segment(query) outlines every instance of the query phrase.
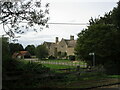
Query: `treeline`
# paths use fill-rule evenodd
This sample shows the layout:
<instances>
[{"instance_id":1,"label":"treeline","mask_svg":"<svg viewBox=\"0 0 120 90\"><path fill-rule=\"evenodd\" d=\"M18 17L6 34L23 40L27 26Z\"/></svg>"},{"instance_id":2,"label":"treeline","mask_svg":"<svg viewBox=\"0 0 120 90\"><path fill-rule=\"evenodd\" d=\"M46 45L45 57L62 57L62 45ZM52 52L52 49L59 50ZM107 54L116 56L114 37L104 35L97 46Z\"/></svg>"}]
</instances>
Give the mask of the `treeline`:
<instances>
[{"instance_id":1,"label":"treeline","mask_svg":"<svg viewBox=\"0 0 120 90\"><path fill-rule=\"evenodd\" d=\"M78 35L76 50L76 55L77 55L79 59L81 59L85 61L90 65L94 64L93 63L92 58L93 57L88 54L91 53L95 53L95 65L102 65L106 68L107 72L107 73L114 74L120 74L120 69L119 71L120 63L120 0L117 4L117 7L116 7L111 11L107 13L102 17L96 18L95 19L91 18L89 21L89 25L90 24L87 28L87 29L82 30Z\"/></svg>"},{"instance_id":2,"label":"treeline","mask_svg":"<svg viewBox=\"0 0 120 90\"><path fill-rule=\"evenodd\" d=\"M31 55L32 56L36 56L40 59L46 58L48 55L48 51L45 46L41 44L42 45L38 45L36 48L34 45L27 45L25 48L21 45L23 44L17 43L10 43L8 42L8 38L2 37L4 38L0 38L2 41L2 55L3 59L7 59L12 57L12 56L15 52L24 51L28 51Z\"/></svg>"},{"instance_id":3,"label":"treeline","mask_svg":"<svg viewBox=\"0 0 120 90\"><path fill-rule=\"evenodd\" d=\"M9 43L7 38L0 38L0 42L2 39L2 89L23 88L33 88L36 84L40 82L39 80L34 79L32 78L39 74L40 76L40 74L49 73L50 69L46 67L39 63L33 62L22 60L13 59L12 56L12 55L14 52L18 52L18 51L27 49L27 47L24 49L22 45L18 43L17 44ZM28 47L30 47L29 44ZM15 76L15 80L14 78Z\"/></svg>"}]
</instances>

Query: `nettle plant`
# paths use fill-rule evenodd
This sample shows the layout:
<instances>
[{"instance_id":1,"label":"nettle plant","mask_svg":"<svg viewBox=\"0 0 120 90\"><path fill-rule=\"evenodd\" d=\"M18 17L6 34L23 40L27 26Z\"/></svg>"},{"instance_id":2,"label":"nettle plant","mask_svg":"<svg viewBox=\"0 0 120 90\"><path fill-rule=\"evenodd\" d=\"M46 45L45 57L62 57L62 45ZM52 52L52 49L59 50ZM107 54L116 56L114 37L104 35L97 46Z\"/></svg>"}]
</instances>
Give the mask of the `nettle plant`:
<instances>
[{"instance_id":1,"label":"nettle plant","mask_svg":"<svg viewBox=\"0 0 120 90\"><path fill-rule=\"evenodd\" d=\"M18 1L18 0L13 2L7 1L0 1L0 24L2 24L3 28L4 32L5 30L6 35L8 35L13 38L15 38L15 33L20 34L22 34L26 32L27 31L33 30L33 31L37 32L39 29L40 31L45 27L49 27L47 23L49 19L49 3L47 3L43 6L42 7L41 0L37 1L38 0L30 0Z\"/></svg>"}]
</instances>

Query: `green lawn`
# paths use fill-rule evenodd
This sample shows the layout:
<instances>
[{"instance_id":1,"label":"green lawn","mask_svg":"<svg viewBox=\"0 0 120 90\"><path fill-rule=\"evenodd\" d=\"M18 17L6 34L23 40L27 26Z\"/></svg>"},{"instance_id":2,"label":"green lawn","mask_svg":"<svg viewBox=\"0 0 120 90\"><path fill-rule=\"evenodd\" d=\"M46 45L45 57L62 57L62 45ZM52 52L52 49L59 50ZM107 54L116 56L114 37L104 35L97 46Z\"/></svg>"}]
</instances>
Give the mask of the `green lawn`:
<instances>
[{"instance_id":1,"label":"green lawn","mask_svg":"<svg viewBox=\"0 0 120 90\"><path fill-rule=\"evenodd\" d=\"M120 79L120 75L109 75L106 77L111 78L116 78Z\"/></svg>"},{"instance_id":2,"label":"green lawn","mask_svg":"<svg viewBox=\"0 0 120 90\"><path fill-rule=\"evenodd\" d=\"M77 67L73 66L62 65L50 64L42 64L45 66L50 68L51 69L60 69L71 68L75 68Z\"/></svg>"}]
</instances>

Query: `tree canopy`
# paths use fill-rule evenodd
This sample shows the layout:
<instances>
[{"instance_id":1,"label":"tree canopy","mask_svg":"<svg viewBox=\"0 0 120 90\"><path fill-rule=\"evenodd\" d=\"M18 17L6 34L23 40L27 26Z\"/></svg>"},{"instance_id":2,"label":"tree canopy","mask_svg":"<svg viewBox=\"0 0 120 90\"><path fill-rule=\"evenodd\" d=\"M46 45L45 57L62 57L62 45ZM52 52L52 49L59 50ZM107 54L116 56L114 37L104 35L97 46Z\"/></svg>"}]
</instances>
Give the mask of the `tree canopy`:
<instances>
[{"instance_id":1,"label":"tree canopy","mask_svg":"<svg viewBox=\"0 0 120 90\"><path fill-rule=\"evenodd\" d=\"M25 50L30 52L31 55L35 55L35 46L33 45L30 45L26 46Z\"/></svg>"},{"instance_id":2,"label":"tree canopy","mask_svg":"<svg viewBox=\"0 0 120 90\"><path fill-rule=\"evenodd\" d=\"M0 40L2 43L2 59L6 59L8 57L9 58L10 57L10 53L9 46L8 38L4 38L6 37L2 38L4 37L0 38Z\"/></svg>"},{"instance_id":3,"label":"tree canopy","mask_svg":"<svg viewBox=\"0 0 120 90\"><path fill-rule=\"evenodd\" d=\"M9 47L11 55L16 52L23 51L24 49L22 45L23 44L15 43L9 43Z\"/></svg>"},{"instance_id":4,"label":"tree canopy","mask_svg":"<svg viewBox=\"0 0 120 90\"><path fill-rule=\"evenodd\" d=\"M44 27L48 27L47 23L49 19L48 15L49 13L49 3L48 3L44 6L42 6L41 1L42 0L37 1L31 0L25 0L21 2L20 1L12 2L10 2L0 1L0 24L4 25L3 26L4 32L5 30L6 35L10 35L9 36L14 38L15 37L15 33L17 33L21 34L32 29L33 30L37 32L37 31L42 29ZM38 26L37 29L34 27Z\"/></svg>"},{"instance_id":5,"label":"tree canopy","mask_svg":"<svg viewBox=\"0 0 120 90\"><path fill-rule=\"evenodd\" d=\"M95 64L98 65L102 64L103 65L107 68L107 67L111 67L112 69L112 65L114 67L114 71L118 72L117 69L120 64L120 59L119 61L120 55L120 11L120 0L118 3L118 6L113 9L113 11L108 12L110 13L104 13L106 14L102 17L96 18L95 19L91 18L89 22L90 22L90 24L87 29L82 30L78 35L76 50L76 54L80 59L85 60L90 66L93 63L92 58L89 54L94 52L96 57Z\"/></svg>"},{"instance_id":6,"label":"tree canopy","mask_svg":"<svg viewBox=\"0 0 120 90\"><path fill-rule=\"evenodd\" d=\"M47 58L48 54L48 52L47 48L43 45L38 45L40 46L37 46L35 51L36 55L39 59L43 59Z\"/></svg>"}]
</instances>

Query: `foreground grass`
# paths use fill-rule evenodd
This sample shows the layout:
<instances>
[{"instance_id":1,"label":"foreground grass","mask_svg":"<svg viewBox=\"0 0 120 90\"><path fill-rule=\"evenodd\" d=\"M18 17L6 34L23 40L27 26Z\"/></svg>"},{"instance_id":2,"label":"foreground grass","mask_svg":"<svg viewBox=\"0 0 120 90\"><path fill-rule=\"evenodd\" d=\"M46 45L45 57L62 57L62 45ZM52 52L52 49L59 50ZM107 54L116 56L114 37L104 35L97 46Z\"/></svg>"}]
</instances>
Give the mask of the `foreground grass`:
<instances>
[{"instance_id":1,"label":"foreground grass","mask_svg":"<svg viewBox=\"0 0 120 90\"><path fill-rule=\"evenodd\" d=\"M109 75L106 77L111 78L116 78L120 79L120 75Z\"/></svg>"},{"instance_id":2,"label":"foreground grass","mask_svg":"<svg viewBox=\"0 0 120 90\"><path fill-rule=\"evenodd\" d=\"M47 70L49 71L48 67L52 69L59 69L70 68L74 68L74 66L59 65L45 64L41 65L38 63L31 62L33 63L31 63L27 61L21 61L16 65L16 62L15 64L16 66L14 68L21 71L22 69L23 73L15 75L16 74L12 74L12 77L9 74L8 76L11 80L4 80L3 84L4 84L6 88L8 84L8 88L11 87L12 89L13 85L15 88L42 88L40 87L49 88L80 88L87 88L94 87L102 85L108 85L106 84L116 83L120 82L120 75L106 75L103 73L93 72L87 73L75 74L76 73L70 74L65 74L65 76L63 71L62 73L63 75L59 76L57 76L58 75L61 74L61 72L54 72L50 71L49 73L56 76L43 78L40 77L41 74L45 74L44 69L45 71ZM11 79L17 76L18 80L13 80ZM9 66L8 70L10 68ZM11 69L12 71L14 70L12 69ZM9 65L11 65L10 63ZM15 71L14 73L16 73ZM48 73L47 71L46 73ZM35 77L37 78L34 78Z\"/></svg>"},{"instance_id":3,"label":"foreground grass","mask_svg":"<svg viewBox=\"0 0 120 90\"><path fill-rule=\"evenodd\" d=\"M54 79L50 80L46 83L45 81L43 85L39 84L41 83L37 84L37 87L53 88L86 88L99 87L107 85L116 83L120 83L120 82L117 77L120 77L120 75L116 75L116 76L115 78L112 74L110 78L109 75L102 74L96 73L92 73L88 74L85 75L85 74L79 76L77 75L67 75L64 77L60 79ZM111 77L113 76L114 78Z\"/></svg>"}]
</instances>

